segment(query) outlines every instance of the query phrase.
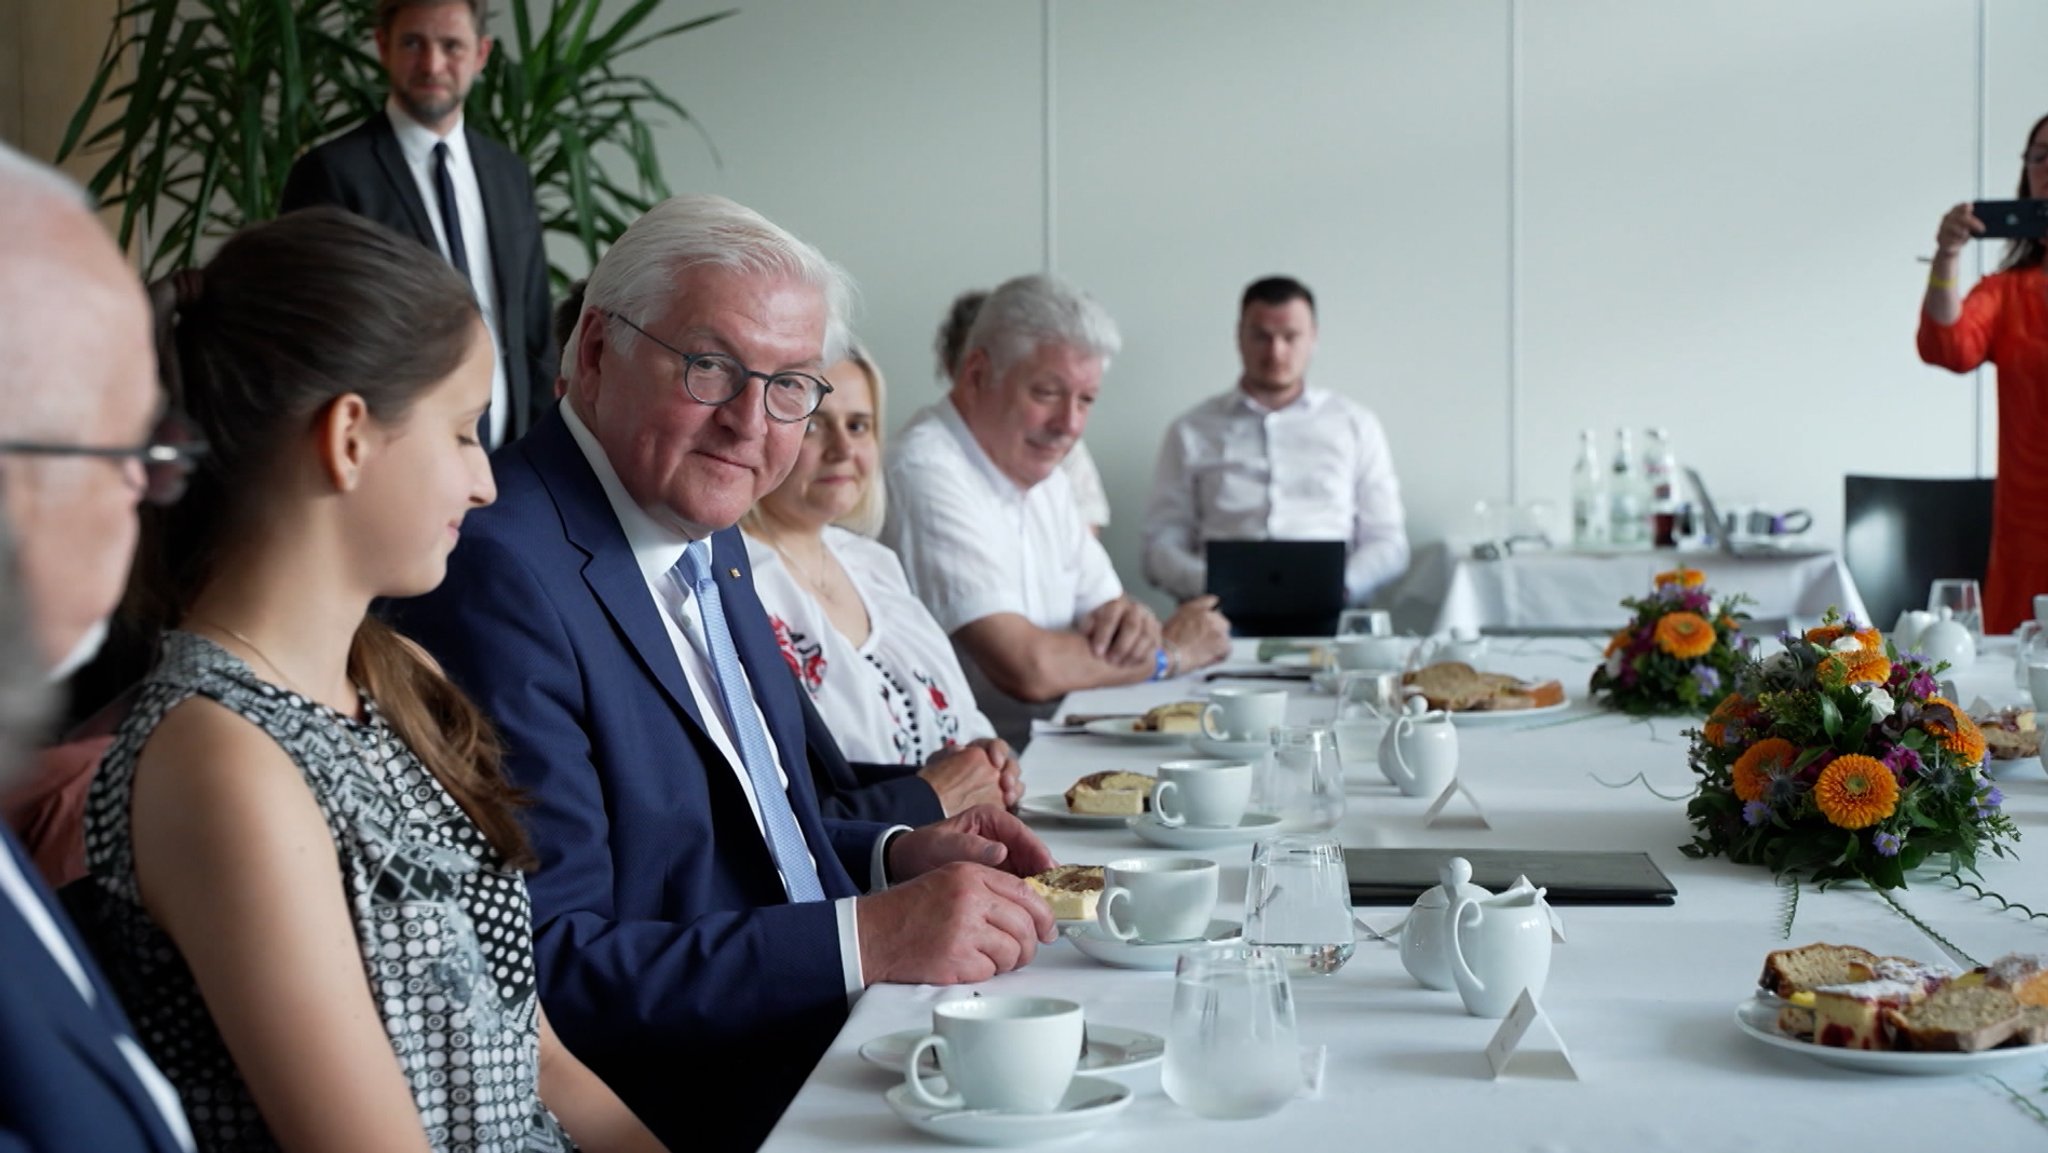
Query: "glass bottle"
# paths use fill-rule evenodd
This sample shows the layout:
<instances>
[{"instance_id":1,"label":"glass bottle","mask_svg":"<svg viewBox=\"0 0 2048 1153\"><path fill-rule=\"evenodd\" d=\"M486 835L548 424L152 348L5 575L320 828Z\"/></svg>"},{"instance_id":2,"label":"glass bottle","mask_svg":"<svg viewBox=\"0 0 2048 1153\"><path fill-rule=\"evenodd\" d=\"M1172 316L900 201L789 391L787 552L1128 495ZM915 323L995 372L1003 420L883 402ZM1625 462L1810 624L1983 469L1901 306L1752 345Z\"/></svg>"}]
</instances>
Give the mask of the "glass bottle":
<instances>
[{"instance_id":1,"label":"glass bottle","mask_svg":"<svg viewBox=\"0 0 2048 1153\"><path fill-rule=\"evenodd\" d=\"M1644 462L1644 473L1649 493L1653 546L1659 548L1675 548L1679 532L1680 497L1679 466L1670 444L1668 433L1662 428L1647 429L1648 446Z\"/></svg>"},{"instance_id":2,"label":"glass bottle","mask_svg":"<svg viewBox=\"0 0 2048 1153\"><path fill-rule=\"evenodd\" d=\"M1647 544L1649 535L1647 492L1629 429L1625 427L1617 430L1616 449L1611 469L1610 490L1610 539L1613 547L1623 549L1640 548Z\"/></svg>"},{"instance_id":3,"label":"glass bottle","mask_svg":"<svg viewBox=\"0 0 2048 1153\"><path fill-rule=\"evenodd\" d=\"M1599 549L1608 546L1611 528L1610 489L1607 469L1600 463L1594 430L1582 430L1579 456L1572 477L1573 546L1582 549Z\"/></svg>"}]
</instances>

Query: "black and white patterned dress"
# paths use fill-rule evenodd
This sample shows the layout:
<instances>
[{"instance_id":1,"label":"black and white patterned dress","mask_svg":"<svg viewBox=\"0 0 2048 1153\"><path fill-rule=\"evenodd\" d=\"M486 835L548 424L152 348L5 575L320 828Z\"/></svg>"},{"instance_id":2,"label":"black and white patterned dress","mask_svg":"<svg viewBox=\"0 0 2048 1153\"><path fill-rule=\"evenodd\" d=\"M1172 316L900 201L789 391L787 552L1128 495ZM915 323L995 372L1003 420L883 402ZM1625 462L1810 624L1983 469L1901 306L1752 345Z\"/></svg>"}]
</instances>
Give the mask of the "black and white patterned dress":
<instances>
[{"instance_id":1,"label":"black and white patterned dress","mask_svg":"<svg viewBox=\"0 0 2048 1153\"><path fill-rule=\"evenodd\" d=\"M376 1005L435 1150L487 1153L551 1153L573 1147L538 1096L538 1016L527 887L365 697L366 721L356 721L261 679L238 657L201 636L173 632L98 772L87 807L87 861L102 896L110 977L150 1054L177 1087L201 1151L271 1150L277 1148L210 1017L183 957L141 906L134 871L130 808L136 757L166 712L195 694L215 701L266 731L296 763L326 820Z\"/></svg>"}]
</instances>

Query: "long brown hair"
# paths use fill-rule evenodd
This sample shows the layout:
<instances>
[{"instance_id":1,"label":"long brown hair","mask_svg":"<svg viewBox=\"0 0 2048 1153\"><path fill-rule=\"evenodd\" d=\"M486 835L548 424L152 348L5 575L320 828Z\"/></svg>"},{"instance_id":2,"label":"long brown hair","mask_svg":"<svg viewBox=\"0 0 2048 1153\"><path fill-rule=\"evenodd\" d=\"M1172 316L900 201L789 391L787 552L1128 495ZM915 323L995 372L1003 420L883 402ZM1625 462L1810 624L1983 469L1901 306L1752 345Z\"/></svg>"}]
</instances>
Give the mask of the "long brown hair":
<instances>
[{"instance_id":1,"label":"long brown hair","mask_svg":"<svg viewBox=\"0 0 2048 1153\"><path fill-rule=\"evenodd\" d=\"M1997 271L2006 271L2043 265L2048 249L2042 238L2029 237L2010 240ZM2028 176L2024 160L2017 193L2019 199L2039 198L2048 200L2048 189L2030 189ZM2035 146L2034 142L2044 126L2048 126L2048 115L2044 115L2029 129L2024 146L2024 152L2031 152Z\"/></svg>"},{"instance_id":2,"label":"long brown hair","mask_svg":"<svg viewBox=\"0 0 2048 1153\"><path fill-rule=\"evenodd\" d=\"M245 229L226 242L202 273L178 273L172 291L153 292L166 342L161 356L168 394L195 422L210 448L184 499L170 508L146 510L135 604L158 629L174 627L210 580L218 556L248 515L248 497L334 400L352 394L361 398L374 419L387 425L402 421L417 398L456 371L480 329L470 287L438 254L364 219L334 208L313 208ZM502 774L500 745L487 719L417 648L371 616L355 631L348 674L379 706L385 719L513 867L532 868L535 859L515 812L522 799Z\"/></svg>"}]
</instances>

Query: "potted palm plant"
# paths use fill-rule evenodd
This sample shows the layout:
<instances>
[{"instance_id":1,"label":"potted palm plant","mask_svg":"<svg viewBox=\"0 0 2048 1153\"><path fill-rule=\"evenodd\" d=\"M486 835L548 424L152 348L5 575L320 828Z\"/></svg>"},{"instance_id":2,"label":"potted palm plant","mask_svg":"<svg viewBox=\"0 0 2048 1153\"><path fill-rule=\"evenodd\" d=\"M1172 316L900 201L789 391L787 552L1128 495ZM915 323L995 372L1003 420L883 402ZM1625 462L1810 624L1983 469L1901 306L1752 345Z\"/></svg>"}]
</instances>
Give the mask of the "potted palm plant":
<instances>
[{"instance_id":1,"label":"potted palm plant","mask_svg":"<svg viewBox=\"0 0 2048 1153\"><path fill-rule=\"evenodd\" d=\"M120 207L119 240L139 247L147 276L198 261L201 247L250 222L272 217L291 163L309 146L358 122L381 106L387 81L369 43L372 5L364 0L133 0L117 14L102 59L59 148L59 161L81 153L101 158L87 185L103 205ZM502 45L470 94L465 114L477 127L522 155L531 167L544 229L572 238L587 263L638 214L669 193L650 130L661 113L695 126L687 111L649 78L623 68L620 60L638 49L731 16L731 9L650 28L662 0L636 0L601 25L602 0L510 0L514 42ZM594 158L607 152L623 162L607 166ZM554 267L558 286L570 271Z\"/></svg>"}]
</instances>

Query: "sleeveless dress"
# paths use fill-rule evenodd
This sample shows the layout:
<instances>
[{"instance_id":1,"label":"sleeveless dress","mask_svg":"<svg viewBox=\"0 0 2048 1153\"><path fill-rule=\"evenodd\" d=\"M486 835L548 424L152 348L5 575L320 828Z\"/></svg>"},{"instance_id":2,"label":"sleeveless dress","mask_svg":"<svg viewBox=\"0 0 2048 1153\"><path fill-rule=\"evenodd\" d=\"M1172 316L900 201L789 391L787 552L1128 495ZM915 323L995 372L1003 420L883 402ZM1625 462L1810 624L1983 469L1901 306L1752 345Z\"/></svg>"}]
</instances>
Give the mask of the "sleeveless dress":
<instances>
[{"instance_id":1,"label":"sleeveless dress","mask_svg":"<svg viewBox=\"0 0 2048 1153\"><path fill-rule=\"evenodd\" d=\"M174 631L101 765L87 807L86 862L98 892L108 973L151 1057L175 1085L202 1151L268 1151L277 1147L211 1018L180 952L139 903L129 811L137 755L168 710L196 695L214 701L259 727L282 747L299 769L327 823L374 1001L434 1149L455 1153L554 1153L574 1148L538 1096L539 1026L527 888L365 696L366 720L358 721L258 678L240 658L201 636Z\"/></svg>"}]
</instances>

